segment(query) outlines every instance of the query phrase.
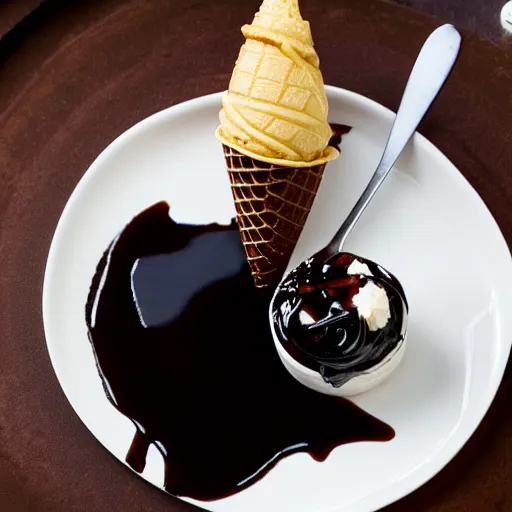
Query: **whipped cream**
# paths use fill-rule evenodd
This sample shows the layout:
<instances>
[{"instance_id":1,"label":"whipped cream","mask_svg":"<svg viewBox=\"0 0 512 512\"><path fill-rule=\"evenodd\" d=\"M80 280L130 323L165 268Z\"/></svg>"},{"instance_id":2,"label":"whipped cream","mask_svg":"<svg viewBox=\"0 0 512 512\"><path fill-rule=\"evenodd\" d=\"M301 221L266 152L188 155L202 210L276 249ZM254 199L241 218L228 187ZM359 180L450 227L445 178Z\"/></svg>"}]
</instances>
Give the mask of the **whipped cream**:
<instances>
[{"instance_id":1,"label":"whipped cream","mask_svg":"<svg viewBox=\"0 0 512 512\"><path fill-rule=\"evenodd\" d=\"M356 259L354 259L354 260L348 268L347 270L347 274L352 275L356 275L373 276L373 275L368 266L364 263L363 263Z\"/></svg>"},{"instance_id":2,"label":"whipped cream","mask_svg":"<svg viewBox=\"0 0 512 512\"><path fill-rule=\"evenodd\" d=\"M360 292L354 296L352 302L356 306L360 316L366 320L366 321L371 332L384 328L391 317L388 297L384 289L370 281L358 291Z\"/></svg>"}]
</instances>

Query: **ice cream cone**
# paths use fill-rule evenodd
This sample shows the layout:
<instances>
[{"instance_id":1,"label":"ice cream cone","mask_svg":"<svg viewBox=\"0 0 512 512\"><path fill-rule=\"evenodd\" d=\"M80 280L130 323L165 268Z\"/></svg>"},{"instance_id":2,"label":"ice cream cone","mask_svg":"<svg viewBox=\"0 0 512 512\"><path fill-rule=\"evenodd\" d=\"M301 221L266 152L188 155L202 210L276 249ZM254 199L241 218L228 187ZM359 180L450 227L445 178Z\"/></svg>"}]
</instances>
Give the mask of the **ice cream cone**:
<instances>
[{"instance_id":1,"label":"ice cream cone","mask_svg":"<svg viewBox=\"0 0 512 512\"><path fill-rule=\"evenodd\" d=\"M329 144L333 133L327 119L328 106L318 57L314 48L309 23L301 17L297 0L264 0L251 25L245 25L242 30L246 40L240 51L231 79L228 92L223 96L219 127L215 134L223 145L238 215L238 221L242 238L257 287L270 287L278 283L286 267L307 218L320 183L326 163L339 155L338 149Z\"/></svg>"},{"instance_id":2,"label":"ice cream cone","mask_svg":"<svg viewBox=\"0 0 512 512\"><path fill-rule=\"evenodd\" d=\"M307 218L323 175L325 163L306 168L295 168L279 166L256 160L246 156L231 147L224 145L224 151L237 213L237 219L242 241L257 288L267 288L277 285L286 269L288 263Z\"/></svg>"}]
</instances>

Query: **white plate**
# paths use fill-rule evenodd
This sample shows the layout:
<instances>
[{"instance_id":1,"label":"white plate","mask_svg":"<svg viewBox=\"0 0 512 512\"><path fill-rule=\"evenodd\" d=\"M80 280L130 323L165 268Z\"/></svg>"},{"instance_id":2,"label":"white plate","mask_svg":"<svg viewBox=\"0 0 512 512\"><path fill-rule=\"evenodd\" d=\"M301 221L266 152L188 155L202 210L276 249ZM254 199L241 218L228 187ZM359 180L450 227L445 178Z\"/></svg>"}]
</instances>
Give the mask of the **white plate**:
<instances>
[{"instance_id":1,"label":"white plate","mask_svg":"<svg viewBox=\"0 0 512 512\"><path fill-rule=\"evenodd\" d=\"M316 463L306 454L295 454L284 460L261 481L235 496L200 506L218 512L282 511L307 512L371 512L404 496L431 478L454 456L473 433L488 408L500 383L511 345L512 268L510 254L500 231L481 199L452 164L422 136L416 135L350 238L346 249L381 263L401 279L410 303L409 347L401 366L384 385L353 400L362 408L394 427L397 437L389 443L359 443L338 447L324 463ZM104 248L132 217L156 201L167 200L176 221L203 223L228 221L235 213L221 149L213 134L218 123L219 93L175 106L146 119L123 134L97 158L71 196L57 228L48 259L43 298L44 320L49 353L62 388L80 418L103 445L123 463L135 430L131 422L114 409L103 392L87 336L83 311L91 279ZM355 127L344 139L342 158L328 165L319 194L291 263L296 264L328 241L366 184L377 163L394 115L373 101L345 90L327 87L331 120ZM151 450L143 477L159 487L163 482L163 462L156 449Z\"/></svg>"}]
</instances>

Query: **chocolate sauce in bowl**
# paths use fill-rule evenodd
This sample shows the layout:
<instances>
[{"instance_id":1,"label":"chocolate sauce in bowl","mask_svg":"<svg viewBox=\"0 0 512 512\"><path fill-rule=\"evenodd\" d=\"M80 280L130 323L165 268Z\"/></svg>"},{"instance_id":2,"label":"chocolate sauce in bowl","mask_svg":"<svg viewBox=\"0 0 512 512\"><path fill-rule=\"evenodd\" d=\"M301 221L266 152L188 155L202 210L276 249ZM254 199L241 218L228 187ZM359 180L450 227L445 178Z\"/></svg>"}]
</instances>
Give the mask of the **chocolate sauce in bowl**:
<instances>
[{"instance_id":1,"label":"chocolate sauce in bowl","mask_svg":"<svg viewBox=\"0 0 512 512\"><path fill-rule=\"evenodd\" d=\"M132 421L137 431L126 460L135 471L143 472L149 444L154 444L165 460L165 488L170 494L206 501L223 498L238 492L260 479L284 457L296 452L308 452L316 461L323 461L336 446L357 441L387 441L394 437L394 430L348 401L318 394L300 385L284 369L274 349L268 318L269 297L260 295L255 289L235 222L228 226L179 224L171 220L167 203L158 203L136 216L108 247L97 267L86 307L86 318L90 339L107 396L114 406Z\"/></svg>"},{"instance_id":2,"label":"chocolate sauce in bowl","mask_svg":"<svg viewBox=\"0 0 512 512\"><path fill-rule=\"evenodd\" d=\"M407 325L408 306L402 286L396 278L381 266L371 261L349 253L339 253L326 262L322 252L304 262L287 275L281 284L272 304L272 315L278 340L291 356L301 364L320 373L325 381L335 387L340 387L351 379L378 365L405 340ZM384 290L389 309L389 317L382 327L370 326L360 313L355 303L357 295L369 284L375 286L377 290ZM360 273L362 267L366 273Z\"/></svg>"}]
</instances>

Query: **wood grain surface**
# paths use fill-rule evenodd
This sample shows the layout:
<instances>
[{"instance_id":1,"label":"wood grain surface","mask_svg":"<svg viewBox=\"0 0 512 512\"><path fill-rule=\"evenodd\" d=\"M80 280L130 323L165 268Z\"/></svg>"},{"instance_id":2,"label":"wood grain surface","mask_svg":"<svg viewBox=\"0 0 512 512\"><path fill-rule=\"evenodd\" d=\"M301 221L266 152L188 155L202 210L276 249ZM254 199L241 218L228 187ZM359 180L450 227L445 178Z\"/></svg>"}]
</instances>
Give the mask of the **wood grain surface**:
<instances>
[{"instance_id":1,"label":"wood grain surface","mask_svg":"<svg viewBox=\"0 0 512 512\"><path fill-rule=\"evenodd\" d=\"M134 123L159 110L182 101L225 88L242 39L239 27L250 20L260 1L215 0L108 0L68 1L52 0L45 2L0 2L0 512L198 511L158 491L125 468L97 442L73 412L54 375L46 349L41 314L41 290L47 253L58 218L75 185L99 152ZM480 36L465 33L462 54L451 79L419 130L443 151L477 189L500 224L508 242L512 244L512 172L512 59L509 41L496 23L502 1L412 0L405 3L478 32ZM424 39L440 21L414 9L378 0L302 0L303 15L311 21L326 82L359 92L396 111L407 76ZM465 448L438 476L407 498L385 509L389 512L487 512L512 511L512 374L511 367L485 420Z\"/></svg>"}]
</instances>

